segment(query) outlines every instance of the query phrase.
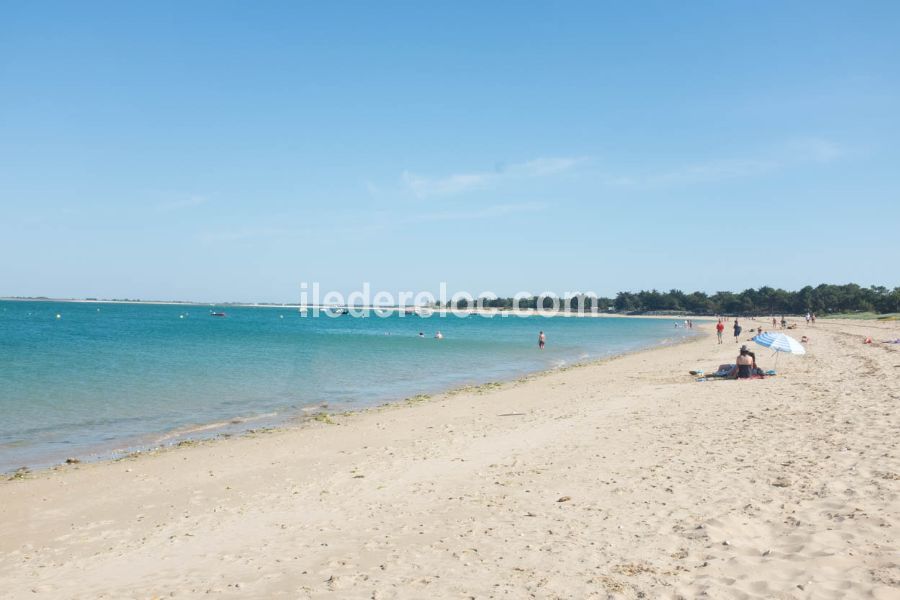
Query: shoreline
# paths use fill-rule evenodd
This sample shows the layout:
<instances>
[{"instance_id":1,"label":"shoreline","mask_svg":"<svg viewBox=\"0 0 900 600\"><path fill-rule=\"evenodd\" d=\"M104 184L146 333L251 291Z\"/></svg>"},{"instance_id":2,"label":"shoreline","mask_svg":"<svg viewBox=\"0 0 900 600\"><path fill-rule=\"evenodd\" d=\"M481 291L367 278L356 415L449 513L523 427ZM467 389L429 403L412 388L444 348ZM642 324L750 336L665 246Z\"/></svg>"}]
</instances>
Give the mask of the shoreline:
<instances>
[{"instance_id":1,"label":"shoreline","mask_svg":"<svg viewBox=\"0 0 900 600\"><path fill-rule=\"evenodd\" d=\"M897 369L900 347L862 344L861 331L838 324L802 330L812 339L806 356L781 358L778 376L761 380L696 382L687 372L734 358L736 343L716 344L712 330L676 346L656 347L586 365L528 376L524 380L308 422L304 426L191 445L120 461L67 466L0 483L0 581L11 598L183 597L266 598L574 597L621 598L732 597L755 598L893 598L899 586L900 450L894 436L899 426ZM898 337L899 323L884 337ZM759 353L765 367L773 358Z\"/></svg>"},{"instance_id":2,"label":"shoreline","mask_svg":"<svg viewBox=\"0 0 900 600\"><path fill-rule=\"evenodd\" d=\"M372 405L338 411L331 411L330 403L326 400L277 415L272 413L224 416L213 421L188 424L158 433L150 433L139 436L134 444L126 444L127 440L95 445L97 452L74 453L56 460L35 462L0 472L0 480L64 468L71 464L91 464L115 462L134 457L169 451L189 445L225 442L232 438L274 431L298 430L311 422L334 416L363 413L395 406L404 406L412 401L423 402L486 388L493 388L521 383L543 376L572 369L598 365L620 357L694 342L704 336L699 331L689 336L679 339L667 338L652 345L596 358L528 372L498 379L458 385L432 392L422 392L402 398L394 398ZM261 426L241 427L245 425L268 420L268 424ZM147 438L145 442L136 441Z\"/></svg>"},{"instance_id":3,"label":"shoreline","mask_svg":"<svg viewBox=\"0 0 900 600\"><path fill-rule=\"evenodd\" d=\"M429 318L436 315L443 319L449 316L462 317L477 315L486 317L503 316L555 318L559 317L604 318L694 319L705 320L715 319L716 315L654 314L628 314L604 311L575 312L562 310L554 312L531 309L500 309L488 308L452 309L406 306L376 306L366 305L351 307L308 304L268 304L227 302L211 303L183 301L123 300L35 298L0 297L0 301L21 302L88 304L109 304L183 306L206 308L210 307L284 309L295 310L320 310L323 314L332 308L345 308L358 311L396 313L404 317ZM406 309L427 308L434 313L429 315L405 314Z\"/></svg>"},{"instance_id":4,"label":"shoreline","mask_svg":"<svg viewBox=\"0 0 900 600\"><path fill-rule=\"evenodd\" d=\"M454 316L461 317L476 315L488 317L499 316L509 316L528 317L540 316L547 317L628 318L713 320L718 318L733 319L736 315L696 314L680 312L651 314L593 310L585 312L562 310L554 312L534 309L509 309L487 308L450 309L422 306L385 306L363 305L355 307L317 304L281 303L206 302L163 300L118 300L35 297L0 297L0 302L21 302L91 304L108 304L182 306L204 308L211 307L258 308L300 310L309 310L318 309L324 313L333 308L346 308L358 311L396 313L408 317L430 318L434 314L404 314L407 309L425 309L441 317ZM858 321L893 321L898 319L896 313L871 313L871 316L859 317L851 317L844 313L838 313L833 316L827 314L820 316L819 320ZM805 319L802 313L760 313L750 317L737 315L744 320L768 319L783 316L799 320Z\"/></svg>"}]
</instances>

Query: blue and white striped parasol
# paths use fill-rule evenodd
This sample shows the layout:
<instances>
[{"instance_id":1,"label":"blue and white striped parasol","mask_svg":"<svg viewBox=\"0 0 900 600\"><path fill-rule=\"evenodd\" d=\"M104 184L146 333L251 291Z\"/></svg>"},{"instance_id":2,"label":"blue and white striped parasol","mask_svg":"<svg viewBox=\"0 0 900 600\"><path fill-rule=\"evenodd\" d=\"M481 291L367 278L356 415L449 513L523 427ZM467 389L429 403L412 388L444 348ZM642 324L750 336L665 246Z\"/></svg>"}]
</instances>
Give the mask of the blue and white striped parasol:
<instances>
[{"instance_id":1,"label":"blue and white striped parasol","mask_svg":"<svg viewBox=\"0 0 900 600\"><path fill-rule=\"evenodd\" d=\"M759 345L775 350L775 364L777 368L778 356L781 352L801 355L806 353L805 348L796 339L781 333L764 332L751 339Z\"/></svg>"},{"instance_id":2,"label":"blue and white striped parasol","mask_svg":"<svg viewBox=\"0 0 900 600\"><path fill-rule=\"evenodd\" d=\"M796 339L781 333L764 332L752 338L752 341L762 346L770 348L778 352L783 352L801 355L806 353L805 348Z\"/></svg>"}]
</instances>

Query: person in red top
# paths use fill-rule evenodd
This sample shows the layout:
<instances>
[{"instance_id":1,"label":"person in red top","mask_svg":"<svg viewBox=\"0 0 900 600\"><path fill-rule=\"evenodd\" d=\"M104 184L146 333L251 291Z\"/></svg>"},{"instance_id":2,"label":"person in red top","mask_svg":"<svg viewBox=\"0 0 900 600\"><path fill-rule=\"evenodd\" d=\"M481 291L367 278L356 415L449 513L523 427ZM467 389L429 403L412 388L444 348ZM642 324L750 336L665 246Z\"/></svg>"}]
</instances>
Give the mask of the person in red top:
<instances>
[{"instance_id":1,"label":"person in red top","mask_svg":"<svg viewBox=\"0 0 900 600\"><path fill-rule=\"evenodd\" d=\"M721 319L719 319L716 328L718 341L719 345L723 343L723 333L725 326Z\"/></svg>"}]
</instances>

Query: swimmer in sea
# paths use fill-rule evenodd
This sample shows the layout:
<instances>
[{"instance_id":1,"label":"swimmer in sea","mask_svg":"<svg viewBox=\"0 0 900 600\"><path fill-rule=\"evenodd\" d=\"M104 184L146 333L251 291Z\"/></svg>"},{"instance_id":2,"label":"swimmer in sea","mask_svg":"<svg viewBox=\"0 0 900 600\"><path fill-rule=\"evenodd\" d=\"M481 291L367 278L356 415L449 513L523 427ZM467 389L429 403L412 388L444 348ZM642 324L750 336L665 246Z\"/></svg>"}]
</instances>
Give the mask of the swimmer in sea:
<instances>
[{"instance_id":1,"label":"swimmer in sea","mask_svg":"<svg viewBox=\"0 0 900 600\"><path fill-rule=\"evenodd\" d=\"M543 331L539 331L539 339L538 341L539 349L544 349L546 340L546 337Z\"/></svg>"}]
</instances>

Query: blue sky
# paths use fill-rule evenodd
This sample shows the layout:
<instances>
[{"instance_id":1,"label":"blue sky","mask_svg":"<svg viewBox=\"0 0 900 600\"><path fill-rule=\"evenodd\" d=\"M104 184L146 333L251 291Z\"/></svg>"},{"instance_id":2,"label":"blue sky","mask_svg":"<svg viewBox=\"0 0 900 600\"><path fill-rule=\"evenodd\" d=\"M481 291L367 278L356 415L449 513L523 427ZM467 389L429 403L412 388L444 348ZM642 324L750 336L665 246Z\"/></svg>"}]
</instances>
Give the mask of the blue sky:
<instances>
[{"instance_id":1,"label":"blue sky","mask_svg":"<svg viewBox=\"0 0 900 600\"><path fill-rule=\"evenodd\" d=\"M0 294L208 300L297 301L299 281L319 281L324 288L351 291L367 280L376 290L434 290L445 280L452 290L515 292L592 290L604 294L647 288L715 291L768 285L794 288L823 282L900 285L900 35L900 4L807 2L455 3L5 2L0 11Z\"/></svg>"}]
</instances>

